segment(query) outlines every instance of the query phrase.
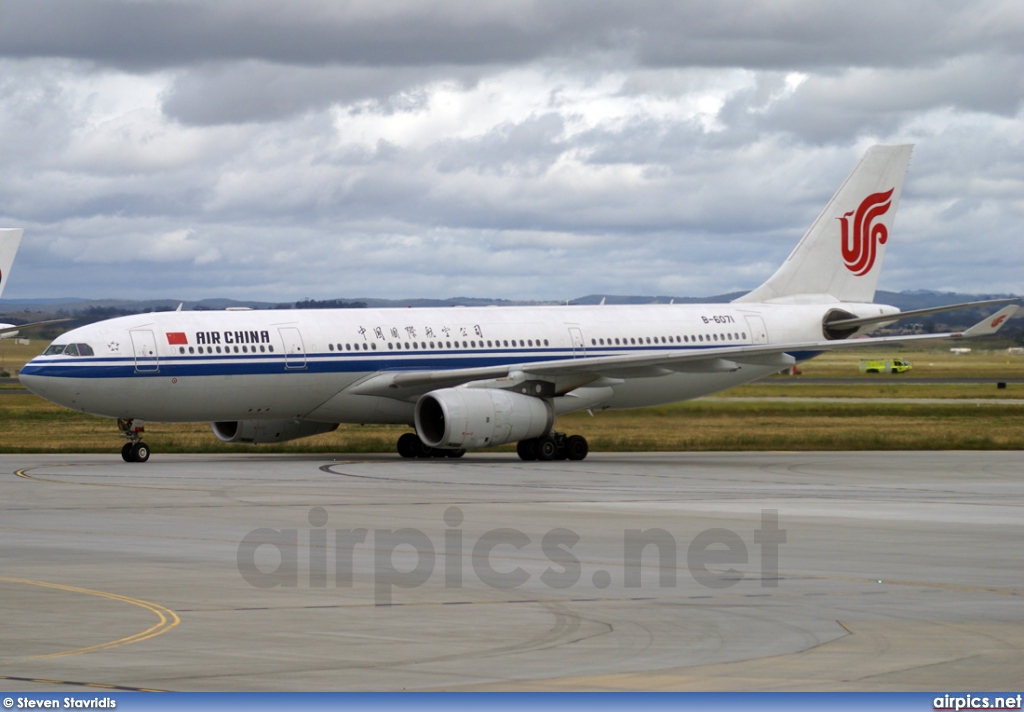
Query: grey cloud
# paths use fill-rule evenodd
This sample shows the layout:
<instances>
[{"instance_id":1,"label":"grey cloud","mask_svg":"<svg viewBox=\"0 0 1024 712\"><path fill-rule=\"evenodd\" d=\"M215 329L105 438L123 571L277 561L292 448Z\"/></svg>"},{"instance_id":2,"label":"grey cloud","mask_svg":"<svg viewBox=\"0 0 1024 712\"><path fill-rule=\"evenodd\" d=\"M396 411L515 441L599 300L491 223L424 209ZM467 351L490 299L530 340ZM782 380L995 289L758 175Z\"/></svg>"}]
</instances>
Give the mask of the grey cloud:
<instances>
[{"instance_id":1,"label":"grey cloud","mask_svg":"<svg viewBox=\"0 0 1024 712\"><path fill-rule=\"evenodd\" d=\"M471 85L477 78L476 71L452 66L441 71L435 68L341 66L312 67L283 65L251 60L191 68L176 76L163 101L163 109L167 116L188 125L204 125L275 121L309 111L321 110L335 104L348 105L363 101L373 101L376 111L413 110L423 101L422 85L441 77L461 86Z\"/></svg>"},{"instance_id":2,"label":"grey cloud","mask_svg":"<svg viewBox=\"0 0 1024 712\"><path fill-rule=\"evenodd\" d=\"M812 76L787 99L770 107L762 114L749 117L763 129L789 131L812 140L825 141L844 141L867 133L882 134L890 133L910 116L934 109L949 108L1012 116L1024 102L1024 58L998 60L973 56L948 61L936 66L902 70L876 70L854 69L837 74ZM734 103L743 97L734 97Z\"/></svg>"},{"instance_id":3,"label":"grey cloud","mask_svg":"<svg viewBox=\"0 0 1024 712\"><path fill-rule=\"evenodd\" d=\"M563 117L555 113L548 113L517 123L507 122L484 136L465 140L450 140L439 142L433 150L437 168L442 173L472 170L483 173L495 173L514 172L524 176L536 176L547 170L558 157L572 146L564 138L565 122Z\"/></svg>"},{"instance_id":4,"label":"grey cloud","mask_svg":"<svg viewBox=\"0 0 1024 712\"><path fill-rule=\"evenodd\" d=\"M1018 53L1023 10L1013 2L972 3L954 6L934 0L893 3L883 0L850 3L821 3L814 0L793 0L763 4L653 0L625 3L597 0L581 5L571 1L474 3L462 0L429 3L391 2L372 5L311 0L282 3L265 0L155 3L126 0L10 0L4 4L0 46L9 57L65 57L94 61L137 71L209 62L257 60L287 64L423 65L446 64L503 64L528 61L546 56L578 56L609 51L630 54L640 63L655 66L798 68L853 66L900 66L956 54L989 51Z\"/></svg>"},{"instance_id":5,"label":"grey cloud","mask_svg":"<svg viewBox=\"0 0 1024 712\"><path fill-rule=\"evenodd\" d=\"M657 22L642 23L636 45L641 62L653 66L755 67L780 70L806 70L852 66L863 67L896 67L937 60L956 54L984 52L1021 53L1019 38L1024 26L1024 9L1012 2L967 3L956 5L928 0L895 3L876 0L853 3L823 3L806 0L767 3L667 3L657 15Z\"/></svg>"},{"instance_id":6,"label":"grey cloud","mask_svg":"<svg viewBox=\"0 0 1024 712\"><path fill-rule=\"evenodd\" d=\"M433 4L389 2L370 12L367 5L311 0L283 4L266 0L211 2L141 2L130 0L98 0L86 4L73 0L14 0L3 4L0 42L5 57L63 57L93 61L131 71L143 71L215 61L241 61L255 59L284 64L322 64L391 65L448 63L461 64L521 61L535 56L554 46L562 28L530 20L532 3L503 3L504 12L475 9L468 3Z\"/></svg>"}]
</instances>

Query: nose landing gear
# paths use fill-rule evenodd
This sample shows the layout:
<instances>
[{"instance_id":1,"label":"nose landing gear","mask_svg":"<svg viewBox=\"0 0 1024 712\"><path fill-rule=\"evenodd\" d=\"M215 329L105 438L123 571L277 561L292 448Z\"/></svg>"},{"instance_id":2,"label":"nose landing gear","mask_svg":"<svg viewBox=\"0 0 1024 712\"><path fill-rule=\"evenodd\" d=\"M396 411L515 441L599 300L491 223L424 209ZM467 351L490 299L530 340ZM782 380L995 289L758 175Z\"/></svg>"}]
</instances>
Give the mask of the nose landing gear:
<instances>
[{"instance_id":1,"label":"nose landing gear","mask_svg":"<svg viewBox=\"0 0 1024 712\"><path fill-rule=\"evenodd\" d=\"M150 447L141 441L144 430L144 421L135 419L118 419L118 426L122 433L122 437L129 439L122 448L121 454L125 462L146 462L150 456Z\"/></svg>"}]
</instances>

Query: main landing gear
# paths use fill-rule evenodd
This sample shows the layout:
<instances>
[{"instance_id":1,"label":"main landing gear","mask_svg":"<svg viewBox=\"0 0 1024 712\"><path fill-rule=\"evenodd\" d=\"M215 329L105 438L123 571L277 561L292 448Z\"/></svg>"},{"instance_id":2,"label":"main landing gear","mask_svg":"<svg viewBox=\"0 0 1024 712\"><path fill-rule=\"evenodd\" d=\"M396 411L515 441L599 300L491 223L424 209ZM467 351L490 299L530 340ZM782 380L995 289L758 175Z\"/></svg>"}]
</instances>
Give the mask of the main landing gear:
<instances>
[{"instance_id":1,"label":"main landing gear","mask_svg":"<svg viewBox=\"0 0 1024 712\"><path fill-rule=\"evenodd\" d=\"M150 456L150 447L141 441L144 430L144 421L135 419L118 419L118 426L122 433L122 437L129 439L122 448L122 457L125 462L146 462Z\"/></svg>"},{"instance_id":2,"label":"main landing gear","mask_svg":"<svg viewBox=\"0 0 1024 712\"><path fill-rule=\"evenodd\" d=\"M397 451L404 458L461 458L465 453L466 449L448 449L434 448L423 443L415 433L405 433L397 440Z\"/></svg>"},{"instance_id":3,"label":"main landing gear","mask_svg":"<svg viewBox=\"0 0 1024 712\"><path fill-rule=\"evenodd\" d=\"M553 432L547 436L519 441L517 445L517 452L520 458L525 461L534 461L571 460L578 461L586 458L589 451L589 444L583 436L577 435L567 436L563 433Z\"/></svg>"},{"instance_id":4,"label":"main landing gear","mask_svg":"<svg viewBox=\"0 0 1024 712\"><path fill-rule=\"evenodd\" d=\"M583 436L577 435L568 436L563 433L554 432L547 436L519 441L517 445L517 453L523 461L583 460L587 457L589 450L588 442ZM466 453L464 449L457 450L433 448L422 442L415 433L405 433L397 440L397 451L404 458L460 458Z\"/></svg>"}]
</instances>

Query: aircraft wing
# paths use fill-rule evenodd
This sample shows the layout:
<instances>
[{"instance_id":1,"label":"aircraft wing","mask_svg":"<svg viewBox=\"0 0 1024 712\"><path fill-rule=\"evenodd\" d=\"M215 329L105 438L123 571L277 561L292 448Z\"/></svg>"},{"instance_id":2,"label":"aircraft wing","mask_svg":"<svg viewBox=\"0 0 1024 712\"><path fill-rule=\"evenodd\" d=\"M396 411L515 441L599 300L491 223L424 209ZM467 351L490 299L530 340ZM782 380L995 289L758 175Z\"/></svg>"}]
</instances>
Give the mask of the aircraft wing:
<instances>
[{"instance_id":1,"label":"aircraft wing","mask_svg":"<svg viewBox=\"0 0 1024 712\"><path fill-rule=\"evenodd\" d=\"M832 320L827 323L830 328L854 328L873 324L888 323L905 319L934 314L993 305L1021 301L1018 297L996 299L954 304L900 312L878 316Z\"/></svg>"},{"instance_id":2,"label":"aircraft wing","mask_svg":"<svg viewBox=\"0 0 1024 712\"><path fill-rule=\"evenodd\" d=\"M745 365L770 366L782 370L797 363L793 353L817 353L875 346L882 344L900 344L941 339L959 339L993 334L1021 308L1011 304L965 331L939 334L909 335L839 340L826 340L797 343L715 347L696 350L665 351L512 364L489 367L435 371L397 371L376 373L346 389L349 394L382 396L405 400L413 400L432 390L471 383L494 380L494 387L501 387L500 379L520 376L552 383L557 395L600 380L667 375L673 372L729 372L739 370Z\"/></svg>"},{"instance_id":3,"label":"aircraft wing","mask_svg":"<svg viewBox=\"0 0 1024 712\"><path fill-rule=\"evenodd\" d=\"M7 334L44 326L71 321L68 317L60 319L48 320L17 325L4 325L0 330L0 336Z\"/></svg>"}]
</instances>

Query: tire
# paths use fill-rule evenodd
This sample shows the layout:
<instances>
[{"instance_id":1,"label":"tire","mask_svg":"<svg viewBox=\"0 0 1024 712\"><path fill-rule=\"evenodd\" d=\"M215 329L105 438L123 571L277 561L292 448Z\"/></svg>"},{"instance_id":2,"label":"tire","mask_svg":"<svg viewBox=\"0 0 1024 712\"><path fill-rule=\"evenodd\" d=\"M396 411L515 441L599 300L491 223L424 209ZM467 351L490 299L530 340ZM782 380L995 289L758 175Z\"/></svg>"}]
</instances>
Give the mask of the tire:
<instances>
[{"instance_id":1,"label":"tire","mask_svg":"<svg viewBox=\"0 0 1024 712\"><path fill-rule=\"evenodd\" d=\"M121 456L125 462L134 462L132 455L132 443L124 443L126 444L122 447Z\"/></svg>"},{"instance_id":2,"label":"tire","mask_svg":"<svg viewBox=\"0 0 1024 712\"><path fill-rule=\"evenodd\" d=\"M521 460L526 461L533 461L537 459L537 455L534 449L535 439L528 439L526 440L522 440L517 443L517 453Z\"/></svg>"},{"instance_id":3,"label":"tire","mask_svg":"<svg viewBox=\"0 0 1024 712\"><path fill-rule=\"evenodd\" d=\"M554 439L549 437L545 437L537 440L535 450L538 460L545 461L551 461L557 459L559 453L559 449Z\"/></svg>"},{"instance_id":4,"label":"tire","mask_svg":"<svg viewBox=\"0 0 1024 712\"><path fill-rule=\"evenodd\" d=\"M150 454L150 449L145 443L140 441L131 446L131 455L134 462L142 463L148 461Z\"/></svg>"},{"instance_id":5,"label":"tire","mask_svg":"<svg viewBox=\"0 0 1024 712\"><path fill-rule=\"evenodd\" d=\"M446 453L447 457L455 459L463 457L467 451L464 449L457 449L455 450L447 450Z\"/></svg>"},{"instance_id":6,"label":"tire","mask_svg":"<svg viewBox=\"0 0 1024 712\"><path fill-rule=\"evenodd\" d=\"M411 458L416 457L416 453L419 443L418 437L412 433L405 433L399 437L397 444L397 451L400 456L404 458Z\"/></svg>"},{"instance_id":7,"label":"tire","mask_svg":"<svg viewBox=\"0 0 1024 712\"><path fill-rule=\"evenodd\" d=\"M416 440L416 445L414 450L415 454L415 457L423 459L428 459L434 456L434 449L424 443L417 437Z\"/></svg>"},{"instance_id":8,"label":"tire","mask_svg":"<svg viewBox=\"0 0 1024 712\"><path fill-rule=\"evenodd\" d=\"M589 452L589 445L587 441L583 436L578 435L574 435L567 438L565 446L565 451L566 455L569 460L578 461L585 459Z\"/></svg>"}]
</instances>

